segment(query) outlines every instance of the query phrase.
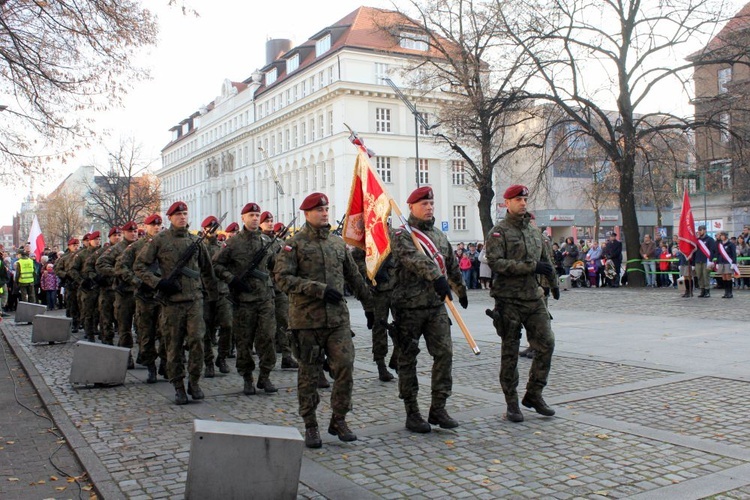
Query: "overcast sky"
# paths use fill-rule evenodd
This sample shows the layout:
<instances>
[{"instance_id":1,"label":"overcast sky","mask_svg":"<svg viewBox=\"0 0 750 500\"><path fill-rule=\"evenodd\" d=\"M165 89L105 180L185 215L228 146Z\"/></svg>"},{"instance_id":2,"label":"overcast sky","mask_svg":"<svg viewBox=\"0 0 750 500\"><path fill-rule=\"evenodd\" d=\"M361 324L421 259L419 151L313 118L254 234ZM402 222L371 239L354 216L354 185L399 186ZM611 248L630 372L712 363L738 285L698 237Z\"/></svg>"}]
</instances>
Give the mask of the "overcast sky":
<instances>
[{"instance_id":1,"label":"overcast sky","mask_svg":"<svg viewBox=\"0 0 750 500\"><path fill-rule=\"evenodd\" d=\"M167 0L149 0L148 4L155 7L160 20L160 44L143 57L143 63L151 68L152 80L140 84L126 97L123 109L98 116L99 127L110 130L109 144L114 148L120 137L132 136L143 145L145 153L154 160L154 168L158 167L159 150L170 140L168 129L218 96L225 77L235 81L243 81L256 69L265 65L265 41L269 38L291 38L296 45L363 5L389 8L393 6L390 0L329 0L323 3L306 0L278 0L274 2L241 2L234 0L188 1L199 11L200 17L182 15L179 9L166 7ZM48 194L64 177L81 165L89 164L106 165L103 149L84 152L64 166L56 166L50 176L34 182L34 193ZM12 224L12 215L18 211L29 190L28 185L11 188L0 186L0 194L5 209L0 214L0 225Z\"/></svg>"}]
</instances>

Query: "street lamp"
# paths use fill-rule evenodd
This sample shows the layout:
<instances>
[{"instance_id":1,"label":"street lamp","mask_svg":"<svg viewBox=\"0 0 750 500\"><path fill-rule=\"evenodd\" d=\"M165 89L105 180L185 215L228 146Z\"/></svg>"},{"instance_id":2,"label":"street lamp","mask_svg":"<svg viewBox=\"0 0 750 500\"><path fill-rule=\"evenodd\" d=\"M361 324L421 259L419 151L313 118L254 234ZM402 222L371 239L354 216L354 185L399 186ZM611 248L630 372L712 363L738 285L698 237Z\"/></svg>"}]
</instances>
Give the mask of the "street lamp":
<instances>
[{"instance_id":1,"label":"street lamp","mask_svg":"<svg viewBox=\"0 0 750 500\"><path fill-rule=\"evenodd\" d=\"M390 78L384 78L383 80L393 89L396 94L412 113L414 117L415 127L415 161L416 183L417 187L420 187L419 157L418 138L419 130L418 126L420 122L427 132L435 128L440 125L437 124L430 126L424 118L419 113L415 105L409 101L406 97Z\"/></svg>"},{"instance_id":2,"label":"street lamp","mask_svg":"<svg viewBox=\"0 0 750 500\"><path fill-rule=\"evenodd\" d=\"M276 190L276 215L275 213L276 220L280 220L279 207L279 195L285 195L281 184L277 176L276 172L271 163L268 155L264 148L258 145L259 152L260 151L264 158L267 166L271 173L275 184Z\"/></svg>"},{"instance_id":3,"label":"street lamp","mask_svg":"<svg viewBox=\"0 0 750 500\"><path fill-rule=\"evenodd\" d=\"M0 112L1 112L7 109L7 105L0 105Z\"/></svg>"}]
</instances>

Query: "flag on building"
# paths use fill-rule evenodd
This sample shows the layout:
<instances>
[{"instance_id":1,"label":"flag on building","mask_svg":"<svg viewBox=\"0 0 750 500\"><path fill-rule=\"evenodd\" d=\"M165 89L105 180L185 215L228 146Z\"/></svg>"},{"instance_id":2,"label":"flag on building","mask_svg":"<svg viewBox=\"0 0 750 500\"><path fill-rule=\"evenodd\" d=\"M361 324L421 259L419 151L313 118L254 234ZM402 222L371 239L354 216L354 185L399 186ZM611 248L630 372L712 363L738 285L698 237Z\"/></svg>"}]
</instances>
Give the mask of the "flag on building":
<instances>
[{"instance_id":1,"label":"flag on building","mask_svg":"<svg viewBox=\"0 0 750 500\"><path fill-rule=\"evenodd\" d=\"M30 249L31 253L36 254L36 261L39 262L41 261L41 257L45 248L45 241L39 223L37 216L35 214L32 224L29 237Z\"/></svg>"},{"instance_id":2,"label":"flag on building","mask_svg":"<svg viewBox=\"0 0 750 500\"><path fill-rule=\"evenodd\" d=\"M377 173L373 171L365 149L361 147L356 159L349 201L342 236L346 243L364 250L368 277L373 281L379 268L390 253L390 242L388 221L391 211L390 198L383 187Z\"/></svg>"},{"instance_id":3,"label":"flag on building","mask_svg":"<svg viewBox=\"0 0 750 500\"><path fill-rule=\"evenodd\" d=\"M685 188L678 230L678 245L680 252L684 254L689 260L697 249L698 241L695 231L695 225L687 188Z\"/></svg>"}]
</instances>

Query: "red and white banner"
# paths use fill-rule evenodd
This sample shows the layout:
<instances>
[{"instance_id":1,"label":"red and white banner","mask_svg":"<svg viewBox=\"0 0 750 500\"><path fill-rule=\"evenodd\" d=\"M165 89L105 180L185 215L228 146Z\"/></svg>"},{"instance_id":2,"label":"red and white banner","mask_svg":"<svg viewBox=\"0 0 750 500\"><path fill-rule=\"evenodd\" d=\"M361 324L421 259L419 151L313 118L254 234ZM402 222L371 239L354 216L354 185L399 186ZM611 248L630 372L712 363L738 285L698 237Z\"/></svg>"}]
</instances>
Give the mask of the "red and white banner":
<instances>
[{"instance_id":1,"label":"red and white banner","mask_svg":"<svg viewBox=\"0 0 750 500\"><path fill-rule=\"evenodd\" d=\"M45 241L38 220L37 216L35 214L31 228L29 237L30 249L31 253L36 254L36 261L39 262L41 261L41 257L45 248Z\"/></svg>"},{"instance_id":2,"label":"red and white banner","mask_svg":"<svg viewBox=\"0 0 750 500\"><path fill-rule=\"evenodd\" d=\"M698 246L698 239L695 232L695 225L687 188L684 192L683 201L678 230L678 245L680 252L684 254L689 259L692 257Z\"/></svg>"},{"instance_id":3,"label":"red and white banner","mask_svg":"<svg viewBox=\"0 0 750 500\"><path fill-rule=\"evenodd\" d=\"M391 211L390 198L385 191L377 174L373 171L365 149L361 147L356 159L351 190L342 236L345 242L364 250L368 277L373 281L379 268L390 253L390 242L388 221Z\"/></svg>"}]
</instances>

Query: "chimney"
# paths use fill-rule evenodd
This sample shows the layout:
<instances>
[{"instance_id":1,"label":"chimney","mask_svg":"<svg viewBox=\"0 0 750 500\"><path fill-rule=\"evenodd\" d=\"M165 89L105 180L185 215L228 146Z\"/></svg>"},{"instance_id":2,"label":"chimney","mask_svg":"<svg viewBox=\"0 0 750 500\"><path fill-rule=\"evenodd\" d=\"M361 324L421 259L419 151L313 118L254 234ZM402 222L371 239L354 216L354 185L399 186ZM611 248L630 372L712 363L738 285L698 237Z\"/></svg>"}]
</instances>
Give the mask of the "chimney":
<instances>
[{"instance_id":1,"label":"chimney","mask_svg":"<svg viewBox=\"0 0 750 500\"><path fill-rule=\"evenodd\" d=\"M291 50L292 46L292 41L289 39L269 39L266 43L266 65L271 63L278 59L279 56Z\"/></svg>"}]
</instances>

